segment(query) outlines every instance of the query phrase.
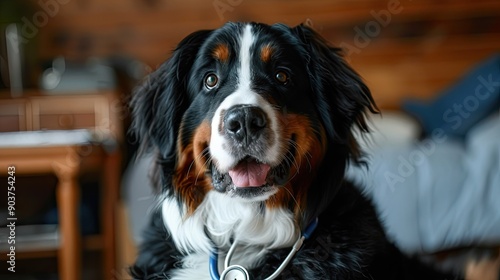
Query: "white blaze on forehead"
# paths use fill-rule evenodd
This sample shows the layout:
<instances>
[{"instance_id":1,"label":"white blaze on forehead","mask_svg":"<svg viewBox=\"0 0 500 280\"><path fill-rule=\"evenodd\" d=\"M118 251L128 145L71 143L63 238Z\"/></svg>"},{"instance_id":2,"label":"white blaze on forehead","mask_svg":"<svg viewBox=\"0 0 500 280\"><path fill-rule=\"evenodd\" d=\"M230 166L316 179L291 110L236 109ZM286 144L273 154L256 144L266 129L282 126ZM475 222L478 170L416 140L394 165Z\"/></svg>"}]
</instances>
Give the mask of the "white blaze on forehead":
<instances>
[{"instance_id":1,"label":"white blaze on forehead","mask_svg":"<svg viewBox=\"0 0 500 280\"><path fill-rule=\"evenodd\" d=\"M238 79L239 79L239 87L250 87L251 79L251 49L254 43L254 37L252 33L252 28L249 24L245 26L240 44L240 53L239 57L240 63Z\"/></svg>"},{"instance_id":2,"label":"white blaze on forehead","mask_svg":"<svg viewBox=\"0 0 500 280\"><path fill-rule=\"evenodd\" d=\"M251 105L259 107L267 114L270 120L270 125L272 130L277 133L277 128L276 115L270 103L261 96L251 89L252 73L252 56L251 51L255 43L256 39L252 31L252 27L249 23L244 28L240 38L239 61L237 72L238 85L235 91L226 97L217 109L214 115L211 126L211 134L210 151L213 158L215 160L220 171L225 172L236 164L239 159L235 158L227 149L227 141L219 130L223 118L221 114L232 107L238 105ZM273 163L277 160L279 151L278 144L269 148L269 163Z\"/></svg>"}]
</instances>

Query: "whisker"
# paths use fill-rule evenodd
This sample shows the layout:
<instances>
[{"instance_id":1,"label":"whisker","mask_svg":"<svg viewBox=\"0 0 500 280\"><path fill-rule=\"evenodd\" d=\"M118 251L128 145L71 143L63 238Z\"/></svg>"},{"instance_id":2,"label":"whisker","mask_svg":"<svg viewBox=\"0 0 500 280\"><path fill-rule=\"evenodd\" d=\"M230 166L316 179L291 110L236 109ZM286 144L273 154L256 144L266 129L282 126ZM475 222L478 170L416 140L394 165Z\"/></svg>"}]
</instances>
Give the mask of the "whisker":
<instances>
[{"instance_id":1,"label":"whisker","mask_svg":"<svg viewBox=\"0 0 500 280\"><path fill-rule=\"evenodd\" d=\"M309 167L309 171L312 171L312 165L310 161L311 158L312 160L312 156L308 150L305 154L305 156L304 156L307 161Z\"/></svg>"},{"instance_id":2,"label":"whisker","mask_svg":"<svg viewBox=\"0 0 500 280\"><path fill-rule=\"evenodd\" d=\"M208 157L207 158L203 164L203 168L204 166L207 170L208 168L208 164L212 159L209 153L208 148L207 146L200 154L200 157L204 156ZM198 178L199 178L201 174L204 169L202 168L201 167L197 174L195 180L195 184L197 184Z\"/></svg>"},{"instance_id":3,"label":"whisker","mask_svg":"<svg viewBox=\"0 0 500 280\"><path fill-rule=\"evenodd\" d=\"M291 162L296 168L298 172L301 163L299 162L297 162L295 155L294 155L289 152L287 152L285 156L288 160L289 158L290 160L289 155L291 156ZM289 140L289 144L295 148L297 151L300 148L296 142Z\"/></svg>"},{"instance_id":4,"label":"whisker","mask_svg":"<svg viewBox=\"0 0 500 280\"><path fill-rule=\"evenodd\" d=\"M198 155L197 156L191 163L186 174L187 176L191 170L192 167L196 161L197 160L204 156L205 152L207 151L208 147L206 147L206 148L202 150L202 152Z\"/></svg>"},{"instance_id":5,"label":"whisker","mask_svg":"<svg viewBox=\"0 0 500 280\"><path fill-rule=\"evenodd\" d=\"M301 216L303 216L303 212L300 205L297 200L293 194L288 188L284 187L284 188L290 195L298 209Z\"/></svg>"},{"instance_id":6,"label":"whisker","mask_svg":"<svg viewBox=\"0 0 500 280\"><path fill-rule=\"evenodd\" d=\"M190 174L191 169L193 166L196 160L194 159L193 159L189 166L189 167L185 175L188 176L189 172Z\"/></svg>"},{"instance_id":7,"label":"whisker","mask_svg":"<svg viewBox=\"0 0 500 280\"><path fill-rule=\"evenodd\" d=\"M305 150L304 157L307 161L309 167L309 171L313 170L312 169L312 165L310 159L312 159L312 155L311 154L308 150ZM292 145L297 148L295 149L297 150L304 151L304 149L296 142L292 142L291 145Z\"/></svg>"}]
</instances>

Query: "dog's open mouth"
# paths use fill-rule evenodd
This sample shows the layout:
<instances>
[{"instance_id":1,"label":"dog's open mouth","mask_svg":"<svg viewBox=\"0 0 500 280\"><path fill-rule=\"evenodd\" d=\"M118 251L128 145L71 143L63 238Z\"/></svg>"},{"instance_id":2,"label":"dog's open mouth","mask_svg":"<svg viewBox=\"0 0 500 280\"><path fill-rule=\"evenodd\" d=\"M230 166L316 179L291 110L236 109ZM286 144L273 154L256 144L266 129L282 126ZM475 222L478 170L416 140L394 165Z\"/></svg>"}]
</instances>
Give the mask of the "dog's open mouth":
<instances>
[{"instance_id":1,"label":"dog's open mouth","mask_svg":"<svg viewBox=\"0 0 500 280\"><path fill-rule=\"evenodd\" d=\"M289 179L292 161L295 151L293 143L290 149L282 162L275 167L254 157L248 155L243 158L234 166L226 172L220 172L213 162L210 171L212 179L212 184L216 191L231 193L233 195L247 198L260 196L274 191L279 187L284 185ZM295 140L292 137L292 142Z\"/></svg>"},{"instance_id":2,"label":"dog's open mouth","mask_svg":"<svg viewBox=\"0 0 500 280\"><path fill-rule=\"evenodd\" d=\"M259 187L265 185L269 172L271 168L268 164L260 162L256 159L252 157L246 157L237 164L236 166L229 170L228 174L232 180L232 183L237 187Z\"/></svg>"},{"instance_id":3,"label":"dog's open mouth","mask_svg":"<svg viewBox=\"0 0 500 280\"><path fill-rule=\"evenodd\" d=\"M280 186L284 185L288 179L290 171L290 164L286 161L275 167L272 167L268 164L260 162L256 159L252 157L246 157L226 173L222 173L212 164L211 172L213 188L218 191L228 193L231 195L246 198L253 198L272 193Z\"/></svg>"}]
</instances>

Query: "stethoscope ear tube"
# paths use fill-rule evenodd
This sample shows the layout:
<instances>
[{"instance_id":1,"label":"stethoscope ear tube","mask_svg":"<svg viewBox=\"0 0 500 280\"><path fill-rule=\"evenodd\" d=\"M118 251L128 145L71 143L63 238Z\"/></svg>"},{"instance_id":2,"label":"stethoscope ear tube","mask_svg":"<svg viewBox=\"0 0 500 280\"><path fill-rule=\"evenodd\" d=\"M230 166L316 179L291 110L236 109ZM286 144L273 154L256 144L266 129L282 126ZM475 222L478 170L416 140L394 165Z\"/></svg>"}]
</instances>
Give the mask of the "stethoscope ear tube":
<instances>
[{"instance_id":1,"label":"stethoscope ear tube","mask_svg":"<svg viewBox=\"0 0 500 280\"><path fill-rule=\"evenodd\" d=\"M218 260L218 254L215 248L215 251L210 254L209 262L209 266L210 276L212 280L220 280L220 275L218 269L218 264L217 266Z\"/></svg>"}]
</instances>

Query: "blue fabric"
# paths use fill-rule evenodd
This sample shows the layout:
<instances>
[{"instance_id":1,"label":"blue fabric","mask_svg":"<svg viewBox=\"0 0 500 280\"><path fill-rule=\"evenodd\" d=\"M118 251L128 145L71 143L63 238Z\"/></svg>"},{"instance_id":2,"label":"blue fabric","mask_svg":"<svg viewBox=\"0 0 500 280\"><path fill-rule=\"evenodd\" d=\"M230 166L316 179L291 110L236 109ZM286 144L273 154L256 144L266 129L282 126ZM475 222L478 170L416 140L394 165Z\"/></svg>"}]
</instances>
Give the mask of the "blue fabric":
<instances>
[{"instance_id":1,"label":"blue fabric","mask_svg":"<svg viewBox=\"0 0 500 280\"><path fill-rule=\"evenodd\" d=\"M430 102L425 102L414 100L408 100L404 101L402 107L404 111L417 118L420 122L423 129L424 135L431 135L433 131L440 129L448 136L457 138L463 140L468 131L476 124L478 123L500 107L500 55L498 54L484 61L477 65L466 75L455 84L445 90L435 99Z\"/></svg>"}]
</instances>

